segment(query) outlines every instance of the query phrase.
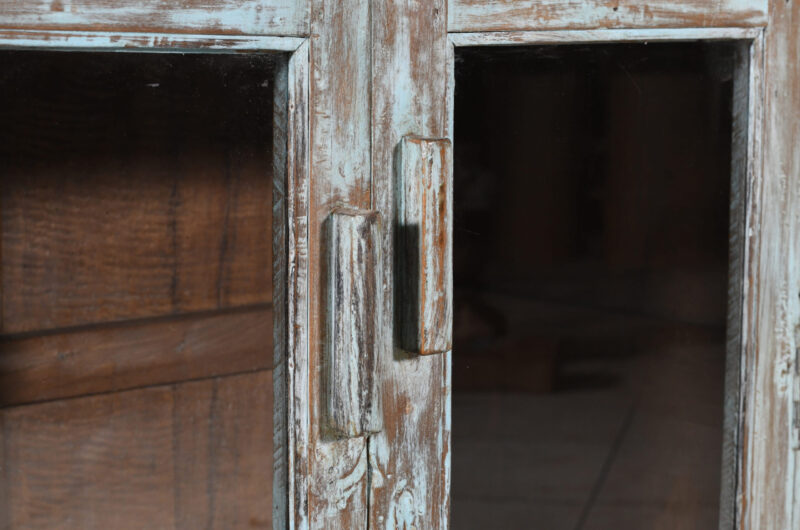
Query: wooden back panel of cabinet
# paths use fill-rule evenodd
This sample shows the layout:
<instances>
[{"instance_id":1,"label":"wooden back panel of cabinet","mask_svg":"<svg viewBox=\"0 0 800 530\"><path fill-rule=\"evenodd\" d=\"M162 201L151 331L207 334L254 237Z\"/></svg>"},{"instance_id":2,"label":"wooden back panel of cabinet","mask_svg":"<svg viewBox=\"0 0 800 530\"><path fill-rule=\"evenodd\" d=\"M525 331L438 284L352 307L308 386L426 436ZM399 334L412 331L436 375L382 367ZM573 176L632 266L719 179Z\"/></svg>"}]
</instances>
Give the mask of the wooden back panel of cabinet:
<instances>
[{"instance_id":1,"label":"wooden back panel of cabinet","mask_svg":"<svg viewBox=\"0 0 800 530\"><path fill-rule=\"evenodd\" d=\"M200 56L18 52L1 52L0 117L5 126L0 135L1 282L0 365L0 528L173 528L271 526L272 410L272 81L274 62L265 56Z\"/></svg>"}]
</instances>

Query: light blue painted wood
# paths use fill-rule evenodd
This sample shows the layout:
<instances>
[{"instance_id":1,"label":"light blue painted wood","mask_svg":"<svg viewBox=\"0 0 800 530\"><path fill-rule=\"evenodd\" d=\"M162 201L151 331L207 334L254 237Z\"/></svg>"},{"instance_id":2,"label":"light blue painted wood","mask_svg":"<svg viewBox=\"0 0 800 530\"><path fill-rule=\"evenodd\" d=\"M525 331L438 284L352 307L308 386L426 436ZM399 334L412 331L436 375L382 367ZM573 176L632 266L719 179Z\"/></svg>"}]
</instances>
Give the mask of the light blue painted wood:
<instances>
[{"instance_id":1,"label":"light blue painted wood","mask_svg":"<svg viewBox=\"0 0 800 530\"><path fill-rule=\"evenodd\" d=\"M198 35L188 34L132 33L120 33L85 31L76 31L0 30L0 48L90 51L151 51L186 53L243 52L247 51L260 52L270 51L293 52L304 42L304 38L294 37Z\"/></svg>"},{"instance_id":2,"label":"light blue painted wood","mask_svg":"<svg viewBox=\"0 0 800 530\"><path fill-rule=\"evenodd\" d=\"M309 5L307 0L187 0L174 2L159 0L4 0L0 5L0 27L7 28L93 30L99 29L124 32L195 33L303 36L308 35L309 15Z\"/></svg>"}]
</instances>

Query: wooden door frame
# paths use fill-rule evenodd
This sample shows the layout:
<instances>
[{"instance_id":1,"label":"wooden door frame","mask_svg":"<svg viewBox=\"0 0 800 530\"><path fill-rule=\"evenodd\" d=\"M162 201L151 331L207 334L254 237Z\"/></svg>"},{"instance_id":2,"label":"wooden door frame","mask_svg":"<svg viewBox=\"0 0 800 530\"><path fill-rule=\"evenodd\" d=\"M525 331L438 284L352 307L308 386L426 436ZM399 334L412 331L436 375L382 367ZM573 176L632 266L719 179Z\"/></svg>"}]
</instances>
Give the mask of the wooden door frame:
<instances>
[{"instance_id":1,"label":"wooden door frame","mask_svg":"<svg viewBox=\"0 0 800 530\"><path fill-rule=\"evenodd\" d=\"M742 257L741 375L734 377L743 392L732 405L738 412L736 522L738 528L793 528L800 520L800 467L798 463L798 347L800 343L800 299L795 294L800 281L800 159L792 150L800 139L797 125L798 65L800 2L748 1L758 7L741 11L742 2L660 2L665 9L644 14L633 0L593 0L590 18L573 2L555 1L553 10L536 0L518 0L485 6L475 0L433 0L426 2L343 0L334 4L318 0L276 3L290 7L285 28L278 18L259 26L231 0L217 2L226 21L222 30L207 21L176 17L159 19L156 4L147 4L152 12L116 19L91 0L79 0L85 10L62 24L62 15L22 1L10 4L16 11L1 11L0 48L88 51L140 51L213 53L279 51L291 54L282 73L287 91L276 91L288 111L275 125L285 131L285 158L277 157L275 219L284 219L275 242L276 388L276 451L275 528L349 527L384 527L399 522L444 529L449 521L450 353L422 361L397 362L383 374L385 414L394 430L371 441L332 441L318 435L314 409L319 398L320 338L319 266L321 222L336 204L377 209L391 218L393 210L391 153L403 134L451 136L453 47L485 40L518 44L552 41L652 40L686 31L684 38L749 39L751 56L747 163L746 256ZM384 290L384 320L392 326L391 281ZM391 223L387 225L384 256L391 257ZM136 28L162 29L166 32L135 32ZM775 90L753 91L768 82Z\"/></svg>"},{"instance_id":2,"label":"wooden door frame","mask_svg":"<svg viewBox=\"0 0 800 530\"><path fill-rule=\"evenodd\" d=\"M190 34L0 29L0 50L26 50L79 53L96 52L113 53L250 54L279 53L286 55L276 70L273 105L273 273L274 343L273 388L274 396L273 527L278 528L294 528L297 498L302 502L302 490L308 487L308 471L304 466L308 432L308 350L307 327L308 318L307 250L308 246L309 144L308 104L309 94L309 43L306 37L259 35L198 35Z\"/></svg>"},{"instance_id":3,"label":"wooden door frame","mask_svg":"<svg viewBox=\"0 0 800 530\"><path fill-rule=\"evenodd\" d=\"M563 44L637 43L696 41L724 41L739 44L734 69L731 182L730 210L729 291L725 383L722 483L719 530L732 530L739 527L740 515L744 507L743 475L747 464L741 440L748 438L746 411L753 405L755 388L748 383L752 362L752 347L748 346L748 322L752 317L747 302L751 262L750 256L762 234L753 226L759 213L758 194L752 193L762 180L760 159L762 111L763 53L764 32L762 28L722 28L636 29L540 31L511 31L484 33L451 33L448 38L453 51L449 62L451 85L454 81L454 49L460 47L525 46L549 46ZM451 122L454 114L454 87L450 87L447 104Z\"/></svg>"}]
</instances>

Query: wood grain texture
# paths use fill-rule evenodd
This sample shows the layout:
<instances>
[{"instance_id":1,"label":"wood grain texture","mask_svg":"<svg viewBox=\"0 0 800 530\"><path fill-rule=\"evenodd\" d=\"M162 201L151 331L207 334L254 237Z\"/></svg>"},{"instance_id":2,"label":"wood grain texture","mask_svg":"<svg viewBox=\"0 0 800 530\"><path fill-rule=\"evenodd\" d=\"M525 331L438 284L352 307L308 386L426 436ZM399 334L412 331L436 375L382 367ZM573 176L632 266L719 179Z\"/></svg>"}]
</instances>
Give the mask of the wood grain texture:
<instances>
[{"instance_id":1,"label":"wood grain texture","mask_svg":"<svg viewBox=\"0 0 800 530\"><path fill-rule=\"evenodd\" d=\"M624 28L763 26L766 22L768 1L764 0L681 0L677 2L662 0L643 2L636 0L594 0L579 2L563 0L450 0L448 8L448 32L477 32L521 30Z\"/></svg>"},{"instance_id":2,"label":"wood grain texture","mask_svg":"<svg viewBox=\"0 0 800 530\"><path fill-rule=\"evenodd\" d=\"M397 268L395 286L396 305L395 310L399 315L398 332L403 349L425 355L449 351L452 347L453 296L452 251L453 240L452 227L453 208L452 149L449 139L428 139L406 135L400 142L396 188L397 200L396 244Z\"/></svg>"},{"instance_id":3,"label":"wood grain texture","mask_svg":"<svg viewBox=\"0 0 800 530\"><path fill-rule=\"evenodd\" d=\"M124 51L134 51L157 50L162 52L185 53L213 53L281 51L294 51L305 40L301 37L216 35L179 34L84 31L0 29L0 47L18 49L38 49L79 51L83 50Z\"/></svg>"},{"instance_id":4,"label":"wood grain texture","mask_svg":"<svg viewBox=\"0 0 800 530\"><path fill-rule=\"evenodd\" d=\"M726 332L725 393L723 408L722 472L721 476L719 529L724 530L735 528L739 508L737 498L737 491L740 480L740 423L742 415L742 394L741 389L743 358L743 318L744 269L746 250L746 218L749 181L749 164L752 154L749 143L754 119L751 110L752 99L758 94L756 87L751 86L753 69L762 62L750 59L753 51L752 42L742 41L736 46L732 94L732 123L731 174L729 222L727 317Z\"/></svg>"},{"instance_id":5,"label":"wood grain texture","mask_svg":"<svg viewBox=\"0 0 800 530\"><path fill-rule=\"evenodd\" d=\"M647 42L690 40L752 40L760 35L762 28L756 27L691 27L687 28L604 29L584 30L503 31L468 33L450 33L449 37L456 47L469 46L504 46L545 44Z\"/></svg>"},{"instance_id":6,"label":"wood grain texture","mask_svg":"<svg viewBox=\"0 0 800 530\"><path fill-rule=\"evenodd\" d=\"M3 76L0 85L0 118L6 126L0 134L2 233L2 333L15 333L267 303L271 300L270 264L271 180L271 109L272 58L260 56L201 56L110 54L59 54L40 52L2 51ZM52 78L60 79L58 91L51 90Z\"/></svg>"},{"instance_id":7,"label":"wood grain texture","mask_svg":"<svg viewBox=\"0 0 800 530\"><path fill-rule=\"evenodd\" d=\"M307 521L298 515L298 527L364 529L367 523L367 454L365 438L337 439L324 434L323 386L327 305L321 288L325 280L322 270L325 254L322 223L336 206L370 209L370 87L371 75L369 22L371 2L364 0L313 0L311 9L309 126L311 141L310 165L311 183L308 218L308 350L308 378L299 382L295 391L302 395L300 384L309 386L303 398L308 404L308 414L302 418L306 423L308 464L302 473L308 475L307 500L296 499L298 509L307 511Z\"/></svg>"},{"instance_id":8,"label":"wood grain texture","mask_svg":"<svg viewBox=\"0 0 800 530\"><path fill-rule=\"evenodd\" d=\"M326 237L328 249L327 272L327 349L326 412L330 427L335 435L347 437L363 436L379 432L382 427L379 362L381 347L381 321L380 317L382 276L380 272L381 260L381 216L375 211L338 208L329 217Z\"/></svg>"},{"instance_id":9,"label":"wood grain texture","mask_svg":"<svg viewBox=\"0 0 800 530\"><path fill-rule=\"evenodd\" d=\"M309 426L308 289L308 221L310 150L309 133L310 45L306 41L277 71L274 97L274 123L273 262L274 308L274 410L273 501L274 529L308 528L309 442Z\"/></svg>"},{"instance_id":10,"label":"wood grain texture","mask_svg":"<svg viewBox=\"0 0 800 530\"><path fill-rule=\"evenodd\" d=\"M308 31L308 0L190 0L179 2L166 2L158 0L9 0L0 4L0 24L5 28L104 30L143 32L233 34L306 35Z\"/></svg>"},{"instance_id":11,"label":"wood grain texture","mask_svg":"<svg viewBox=\"0 0 800 530\"><path fill-rule=\"evenodd\" d=\"M384 430L369 439L370 471L370 529L414 528L449 528L450 394L450 352L431 356L421 356L404 351L387 336L383 388ZM381 212L386 223L384 238L384 273L393 278L394 264L393 246L396 199L394 187L397 147L405 135L416 134L428 137L445 138L451 134L448 100L448 87L451 77L452 48L448 44L446 32L447 6L444 1L410 3L402 0L391 0L373 5L371 26L373 71L372 96L372 132L373 206ZM387 282L384 291L384 329L392 329L394 317L394 286Z\"/></svg>"},{"instance_id":12,"label":"wood grain texture","mask_svg":"<svg viewBox=\"0 0 800 530\"><path fill-rule=\"evenodd\" d=\"M0 507L0 528L124 529L129 528L267 528L271 527L270 484L271 451L271 372L263 371L257 373L8 409L1 411L3 461L0 479L6 489L5 505Z\"/></svg>"},{"instance_id":13,"label":"wood grain texture","mask_svg":"<svg viewBox=\"0 0 800 530\"><path fill-rule=\"evenodd\" d=\"M230 374L272 368L272 307L266 306L230 313L188 316L155 321L137 322L18 338L8 337L0 339L0 406L52 400Z\"/></svg>"},{"instance_id":14,"label":"wood grain texture","mask_svg":"<svg viewBox=\"0 0 800 530\"><path fill-rule=\"evenodd\" d=\"M745 267L745 323L746 377L743 381L745 408L742 431L742 474L740 488L740 528L749 529L771 528L796 528L800 523L800 473L797 432L792 428L798 412L794 404L799 398L796 384L800 327L800 199L800 53L800 2L770 2L769 22L763 41L763 79L757 78L758 87L763 83L763 123L757 122L754 130L757 145L763 150L763 158L755 157L752 170L754 175L748 213L748 246Z\"/></svg>"}]
</instances>

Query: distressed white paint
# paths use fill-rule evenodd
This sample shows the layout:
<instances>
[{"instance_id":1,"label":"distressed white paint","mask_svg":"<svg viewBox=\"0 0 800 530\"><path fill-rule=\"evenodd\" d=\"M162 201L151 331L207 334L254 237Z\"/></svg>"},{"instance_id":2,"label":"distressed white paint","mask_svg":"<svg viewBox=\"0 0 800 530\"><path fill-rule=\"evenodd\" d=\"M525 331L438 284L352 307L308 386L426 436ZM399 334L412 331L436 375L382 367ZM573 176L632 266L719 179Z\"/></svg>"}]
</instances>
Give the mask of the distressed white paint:
<instances>
[{"instance_id":1,"label":"distressed white paint","mask_svg":"<svg viewBox=\"0 0 800 530\"><path fill-rule=\"evenodd\" d=\"M772 191L770 204L795 201L800 205L800 186L790 187L787 175L768 175L762 165L762 139L764 92L764 29L758 28L720 27L716 28L628 29L573 31L520 31L485 33L450 33L453 46L541 45L570 43L640 42L703 40L736 40L741 42L745 57L740 58L735 81L732 195L732 207L741 218L732 217L731 238L732 251L727 373L723 479L733 487L722 489L720 529L749 528L794 528L800 509L796 499L800 499L796 451L778 455L770 448L787 445L789 417L796 412L787 408L796 371L791 369L798 353L789 324L800 320L800 268L790 264L799 262L800 249L786 241L800 242L800 214L795 207L787 216L785 206L772 209L764 204L764 188ZM760 433L781 407L787 407L785 434L773 428L778 437L771 439ZM773 328L763 314L776 310L779 317ZM763 489L777 487L782 493L774 499L764 495ZM776 284L776 278L786 278L786 269L795 275L796 281ZM765 209L781 217L763 225ZM780 145L788 145L785 141L776 130L772 135ZM780 460L786 462L790 471L775 467ZM778 57L791 56L787 51L772 52ZM768 253L772 261L763 263L761 256ZM794 167L800 167L800 155L795 155ZM784 152L778 155L785 159L792 157ZM780 347L774 350L776 338Z\"/></svg>"},{"instance_id":2,"label":"distressed white paint","mask_svg":"<svg viewBox=\"0 0 800 530\"><path fill-rule=\"evenodd\" d=\"M0 5L0 25L9 28L112 29L122 31L142 31L231 33L261 35L304 36L308 34L309 3L304 0L187 0L179 2L165 2L161 0L4 0Z\"/></svg>"},{"instance_id":3,"label":"distressed white paint","mask_svg":"<svg viewBox=\"0 0 800 530\"><path fill-rule=\"evenodd\" d=\"M327 417L335 434L347 437L362 436L378 432L382 429L379 361L381 321L379 311L381 304L381 228L380 215L373 211L337 208L332 213L328 221L327 299Z\"/></svg>"},{"instance_id":4,"label":"distressed white paint","mask_svg":"<svg viewBox=\"0 0 800 530\"><path fill-rule=\"evenodd\" d=\"M645 2L638 0L585 0L577 2L573 0L450 0L448 12L448 32L482 32L512 30L626 28L687 27L740 26L763 26L767 21L768 0L652 0Z\"/></svg>"},{"instance_id":5,"label":"distressed white paint","mask_svg":"<svg viewBox=\"0 0 800 530\"><path fill-rule=\"evenodd\" d=\"M450 352L435 355L421 356L402 349L392 337L387 337L384 377L384 431L369 438L370 464L370 529L421 528L449 528L449 475L450 429L448 409ZM412 3L405 0L389 0L374 3L372 9L372 166L373 204L383 215L388 226L384 234L385 271L394 271L394 239L397 233L395 224L398 205L395 184L400 142L405 135L414 134L438 138L449 138L447 111L448 47L446 31L446 2L439 0ZM388 281L385 287L383 317L388 329L394 326L395 282Z\"/></svg>"},{"instance_id":6,"label":"distressed white paint","mask_svg":"<svg viewBox=\"0 0 800 530\"><path fill-rule=\"evenodd\" d=\"M331 528L366 529L368 516L367 443L364 437L342 439L332 435L325 421L324 393L326 338L326 302L323 290L325 279L321 269L325 259L323 224L333 208L342 203L354 208L370 209L370 101L369 96L371 71L369 22L371 3L367 0L312 0L311 13L310 97L309 116L312 181L309 214L309 312L307 325L310 338L308 354L309 367L307 400L309 404L308 461L305 473L310 476L305 506L309 528Z\"/></svg>"},{"instance_id":7,"label":"distressed white paint","mask_svg":"<svg viewBox=\"0 0 800 530\"><path fill-rule=\"evenodd\" d=\"M283 530L307 530L309 526L308 516L310 403L309 398L309 346L308 333L309 311L308 207L309 199L309 117L308 112L309 90L309 43L304 42L278 72L276 82L273 142L275 160L273 214L273 291L275 311L274 339L274 429L273 528Z\"/></svg>"},{"instance_id":8,"label":"distressed white paint","mask_svg":"<svg viewBox=\"0 0 800 530\"><path fill-rule=\"evenodd\" d=\"M398 330L403 348L416 353L425 354L441 353L451 349L452 339L453 298L452 289L452 227L453 195L451 142L447 139L430 139L407 135L401 141L398 156L398 169L396 179L397 218L395 230L398 235L395 250L398 260L395 289L397 294L395 311L399 312Z\"/></svg>"},{"instance_id":9,"label":"distressed white paint","mask_svg":"<svg viewBox=\"0 0 800 530\"><path fill-rule=\"evenodd\" d=\"M559 31L502 31L486 33L451 33L449 37L455 46L489 46L534 45L576 43L652 42L702 40L751 40L757 38L762 30L757 28L725 27L711 28L634 29L565 30Z\"/></svg>"},{"instance_id":10,"label":"distressed white paint","mask_svg":"<svg viewBox=\"0 0 800 530\"><path fill-rule=\"evenodd\" d=\"M764 119L757 124L755 133L762 156L756 161L748 219L748 248L745 308L747 327L745 341L748 363L744 388L746 404L742 427L743 470L740 501L742 507L741 528L797 528L800 523L800 472L793 434L796 364L798 360L797 326L800 322L800 148L800 122L797 117L800 104L800 3L778 1L770 3L770 21L763 38L760 59L764 61L758 86L764 84L759 103Z\"/></svg>"},{"instance_id":11,"label":"distressed white paint","mask_svg":"<svg viewBox=\"0 0 800 530\"><path fill-rule=\"evenodd\" d=\"M0 48L39 49L70 51L151 51L185 53L244 52L264 52L269 51L294 52L305 40L297 37L200 35L186 34L133 33L122 33L82 31L0 30Z\"/></svg>"}]
</instances>

